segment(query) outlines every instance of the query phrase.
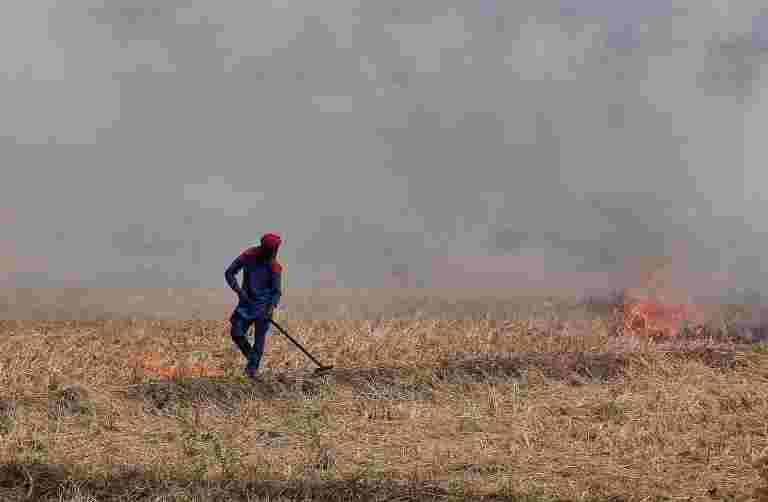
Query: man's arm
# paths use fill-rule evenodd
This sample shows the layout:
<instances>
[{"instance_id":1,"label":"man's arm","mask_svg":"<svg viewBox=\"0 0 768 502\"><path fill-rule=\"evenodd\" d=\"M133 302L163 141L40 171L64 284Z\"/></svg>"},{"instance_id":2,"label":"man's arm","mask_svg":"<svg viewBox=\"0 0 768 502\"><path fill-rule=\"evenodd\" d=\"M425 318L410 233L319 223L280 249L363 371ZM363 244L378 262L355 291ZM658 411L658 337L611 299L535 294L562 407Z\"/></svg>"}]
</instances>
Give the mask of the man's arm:
<instances>
[{"instance_id":1,"label":"man's arm","mask_svg":"<svg viewBox=\"0 0 768 502\"><path fill-rule=\"evenodd\" d=\"M282 296L282 275L281 270L272 270L272 283L273 287L271 301L267 313L267 317L271 318L274 310L279 304L280 300Z\"/></svg>"},{"instance_id":2,"label":"man's arm","mask_svg":"<svg viewBox=\"0 0 768 502\"><path fill-rule=\"evenodd\" d=\"M244 291L239 285L236 277L242 267L243 269L244 264L240 257L238 257L232 262L225 272L225 279L230 288L240 297L244 296Z\"/></svg>"},{"instance_id":3,"label":"man's arm","mask_svg":"<svg viewBox=\"0 0 768 502\"><path fill-rule=\"evenodd\" d=\"M281 299L282 295L282 271L274 271L273 274L273 283L274 287L273 292L272 305L276 307L279 303Z\"/></svg>"}]
</instances>

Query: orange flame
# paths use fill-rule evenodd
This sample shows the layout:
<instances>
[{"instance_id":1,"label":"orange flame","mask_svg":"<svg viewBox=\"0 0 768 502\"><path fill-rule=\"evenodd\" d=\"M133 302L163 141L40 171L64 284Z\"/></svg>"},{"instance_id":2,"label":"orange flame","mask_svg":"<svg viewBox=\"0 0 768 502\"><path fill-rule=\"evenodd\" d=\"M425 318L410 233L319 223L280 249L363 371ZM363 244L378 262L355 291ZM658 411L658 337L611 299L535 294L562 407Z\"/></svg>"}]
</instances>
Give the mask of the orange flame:
<instances>
[{"instance_id":1,"label":"orange flame","mask_svg":"<svg viewBox=\"0 0 768 502\"><path fill-rule=\"evenodd\" d=\"M677 336L681 331L685 322L691 318L691 312L689 306L678 304L664 304L660 300L651 298L631 298L618 308L616 313L620 319L620 323L623 331L655 337L660 336Z\"/></svg>"},{"instance_id":2,"label":"orange flame","mask_svg":"<svg viewBox=\"0 0 768 502\"><path fill-rule=\"evenodd\" d=\"M641 272L640 281L643 287L632 290L625 290L623 302L614 311L620 329L626 333L641 334L652 337L677 336L682 332L685 323L692 321L699 315L691 305L666 301L662 295L661 291L670 292L664 280L665 271L670 271L671 261L663 259L647 259L640 263Z\"/></svg>"},{"instance_id":3,"label":"orange flame","mask_svg":"<svg viewBox=\"0 0 768 502\"><path fill-rule=\"evenodd\" d=\"M212 367L205 363L200 361L193 362L192 364L176 364L168 365L163 362L161 357L158 354L148 353L131 356L129 359L129 365L135 369L168 378L195 376L203 377L218 376L222 376L226 373L220 368Z\"/></svg>"}]
</instances>

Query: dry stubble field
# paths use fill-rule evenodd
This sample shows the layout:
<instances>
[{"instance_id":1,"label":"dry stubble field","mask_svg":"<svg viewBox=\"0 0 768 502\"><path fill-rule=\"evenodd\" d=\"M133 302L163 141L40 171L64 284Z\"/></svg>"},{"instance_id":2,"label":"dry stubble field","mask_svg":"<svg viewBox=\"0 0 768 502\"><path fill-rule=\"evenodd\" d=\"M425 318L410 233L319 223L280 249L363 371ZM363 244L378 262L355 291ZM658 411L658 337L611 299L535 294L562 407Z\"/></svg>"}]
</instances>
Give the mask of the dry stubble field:
<instances>
[{"instance_id":1,"label":"dry stubble field","mask_svg":"<svg viewBox=\"0 0 768 502\"><path fill-rule=\"evenodd\" d=\"M269 336L261 379L253 383L241 377L243 362L230 340L226 320L181 320L1 321L0 330L0 500L110 501L115 500L571 500L575 501L768 500L768 414L768 355L767 346L735 340L725 318L710 319L706 333L688 333L669 341L614 334L611 316L570 309L552 301L505 320L382 316L372 320L317 320L282 318L283 325L322 361L336 365L325 377L311 378L312 364L279 333Z\"/></svg>"}]
</instances>

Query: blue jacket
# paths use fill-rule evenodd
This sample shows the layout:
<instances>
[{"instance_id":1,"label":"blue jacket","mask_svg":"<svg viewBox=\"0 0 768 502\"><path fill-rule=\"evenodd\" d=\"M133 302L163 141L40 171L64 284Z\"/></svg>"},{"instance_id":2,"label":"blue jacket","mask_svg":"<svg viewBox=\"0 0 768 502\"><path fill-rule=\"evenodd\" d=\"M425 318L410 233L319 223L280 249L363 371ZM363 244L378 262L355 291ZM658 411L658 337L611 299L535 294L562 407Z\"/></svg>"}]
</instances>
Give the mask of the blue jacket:
<instances>
[{"instance_id":1,"label":"blue jacket","mask_svg":"<svg viewBox=\"0 0 768 502\"><path fill-rule=\"evenodd\" d=\"M282 296L281 278L282 274L282 267L276 259L263 259L261 247L257 246L247 249L236 258L225 271L225 280L230 287L241 298L234 312L246 319L255 319L264 317L268 308L277 306ZM242 268L243 276L242 287L238 285L236 277Z\"/></svg>"}]
</instances>

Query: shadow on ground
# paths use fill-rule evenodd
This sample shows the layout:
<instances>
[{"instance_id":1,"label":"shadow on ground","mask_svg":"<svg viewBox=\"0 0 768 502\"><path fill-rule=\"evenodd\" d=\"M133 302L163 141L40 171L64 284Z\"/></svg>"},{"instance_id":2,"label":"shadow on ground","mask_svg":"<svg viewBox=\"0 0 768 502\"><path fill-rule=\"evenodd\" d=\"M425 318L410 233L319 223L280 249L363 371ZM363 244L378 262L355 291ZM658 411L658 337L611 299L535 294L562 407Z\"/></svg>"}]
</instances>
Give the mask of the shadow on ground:
<instances>
[{"instance_id":1,"label":"shadow on ground","mask_svg":"<svg viewBox=\"0 0 768 502\"><path fill-rule=\"evenodd\" d=\"M143 401L146 412L155 415L174 415L178 406L193 403L207 408L213 413L227 414L236 412L240 403L245 400L286 399L332 399L341 387L351 388L356 399L405 400L430 400L439 384L514 383L525 385L529 383L530 372L534 370L547 381L578 385L607 383L623 376L634 354L592 353L572 353L455 354L448 357L438 366L421 368L337 368L320 377L313 377L310 370L263 371L255 381L242 378L221 378L197 377L152 381L130 386L125 392L125 398ZM668 357L699 361L709 367L725 370L733 369L740 363L736 353L704 349L664 355Z\"/></svg>"},{"instance_id":2,"label":"shadow on ground","mask_svg":"<svg viewBox=\"0 0 768 502\"><path fill-rule=\"evenodd\" d=\"M403 481L391 479L365 480L291 481L201 480L190 477L162 474L153 466L115 466L88 472L87 468L76 469L70 466L38 464L0 464L0 499L10 502L33 500L47 502L74 500L98 500L102 502L136 502L165 500L248 501L361 501L439 501L456 500L456 495L436 482L416 481ZM460 500L483 501L528 500L525 495L510 494L501 495L463 495ZM609 497L604 501L622 502L624 497Z\"/></svg>"}]
</instances>

